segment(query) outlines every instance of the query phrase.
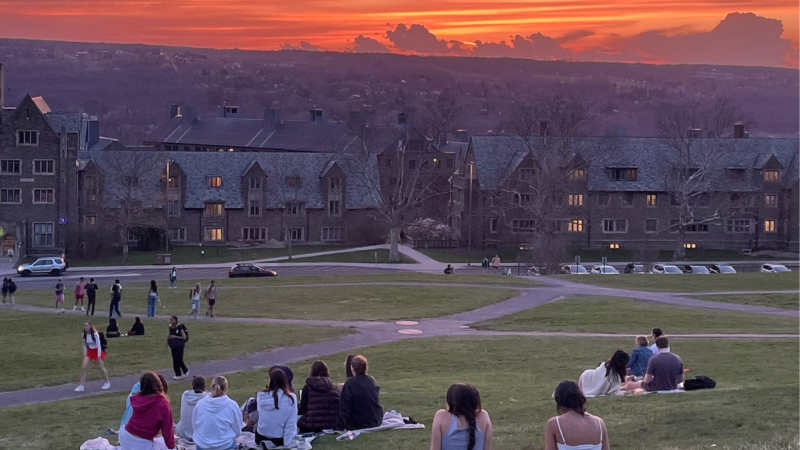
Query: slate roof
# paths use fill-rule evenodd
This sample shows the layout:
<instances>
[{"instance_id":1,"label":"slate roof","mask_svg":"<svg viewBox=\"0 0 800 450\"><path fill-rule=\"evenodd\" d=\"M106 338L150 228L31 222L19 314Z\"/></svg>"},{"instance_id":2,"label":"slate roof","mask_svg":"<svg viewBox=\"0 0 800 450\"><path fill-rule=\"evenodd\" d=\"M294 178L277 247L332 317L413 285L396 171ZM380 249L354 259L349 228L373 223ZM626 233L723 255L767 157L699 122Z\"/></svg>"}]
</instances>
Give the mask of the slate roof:
<instances>
[{"instance_id":1,"label":"slate roof","mask_svg":"<svg viewBox=\"0 0 800 450\"><path fill-rule=\"evenodd\" d=\"M242 194L243 175L256 163L263 169L267 177L265 207L269 209L282 209L289 200L305 203L306 208L321 208L325 206L320 178L325 170L330 170L333 161L342 169L346 178L345 209L364 209L378 207L379 194L369 187L378 185L359 181L366 179L377 179L377 159L373 154L366 168L350 159L329 153L301 153L279 152L245 153L189 152L168 152L142 151L136 155L147 155L158 160L158 170L151 170L145 179L140 180L141 201L152 202L164 185L161 179L168 159L173 161L186 174L187 180L183 208L204 208L206 202L223 202L226 209L244 209L246 200ZM114 173L111 158L124 158L134 152L123 150L81 153L82 166L85 167L85 161L94 160L107 179L103 189L111 189L112 197L120 198L113 185L122 185L122 178ZM220 176L222 180L221 188L208 188L207 177ZM286 177L300 177L300 188L289 188L286 181ZM104 197L104 207L119 207L112 199Z\"/></svg>"},{"instance_id":2,"label":"slate roof","mask_svg":"<svg viewBox=\"0 0 800 450\"><path fill-rule=\"evenodd\" d=\"M58 112L48 112L45 116L52 128L57 133L61 133L62 127L65 128L67 133L81 133L81 124L82 118L80 113Z\"/></svg>"},{"instance_id":3,"label":"slate roof","mask_svg":"<svg viewBox=\"0 0 800 450\"><path fill-rule=\"evenodd\" d=\"M571 151L580 155L588 162L587 180L589 189L597 191L633 191L656 192L665 190L666 170L674 166L669 157L675 154L663 139L655 138L586 137L570 139ZM754 138L750 139L702 139L695 141L696 145L713 146L720 151L707 177L710 190L751 192L760 190L764 180L758 171L773 155L784 168L782 181L786 187L797 181L800 144L799 139ZM496 190L511 174L529 152L520 137L505 135L472 136L472 147L476 160L477 172L482 190ZM632 181L611 181L608 176L608 168L637 168L637 179ZM743 170L729 170L738 166Z\"/></svg>"}]
</instances>

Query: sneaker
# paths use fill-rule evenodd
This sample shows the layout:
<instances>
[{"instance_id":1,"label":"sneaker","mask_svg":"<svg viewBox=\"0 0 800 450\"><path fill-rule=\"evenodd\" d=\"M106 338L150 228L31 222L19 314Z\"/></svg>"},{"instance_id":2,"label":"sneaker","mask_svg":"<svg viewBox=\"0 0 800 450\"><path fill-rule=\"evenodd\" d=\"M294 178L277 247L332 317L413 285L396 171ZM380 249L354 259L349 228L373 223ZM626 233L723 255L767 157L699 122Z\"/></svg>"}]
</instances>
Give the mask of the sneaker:
<instances>
[{"instance_id":1,"label":"sneaker","mask_svg":"<svg viewBox=\"0 0 800 450\"><path fill-rule=\"evenodd\" d=\"M81 306L81 311L85 312L86 311L84 306Z\"/></svg>"},{"instance_id":2,"label":"sneaker","mask_svg":"<svg viewBox=\"0 0 800 450\"><path fill-rule=\"evenodd\" d=\"M183 376L177 375L175 375L171 378L174 380L179 380L183 379Z\"/></svg>"},{"instance_id":3,"label":"sneaker","mask_svg":"<svg viewBox=\"0 0 800 450\"><path fill-rule=\"evenodd\" d=\"M84 392L84 386L82 385L78 385L80 386L76 387L74 391L77 392Z\"/></svg>"},{"instance_id":4,"label":"sneaker","mask_svg":"<svg viewBox=\"0 0 800 450\"><path fill-rule=\"evenodd\" d=\"M73 306L72 310L75 311L77 307L76 305L74 306Z\"/></svg>"},{"instance_id":5,"label":"sneaker","mask_svg":"<svg viewBox=\"0 0 800 450\"><path fill-rule=\"evenodd\" d=\"M189 376L189 370L187 369L186 373L183 374L183 378L188 378Z\"/></svg>"},{"instance_id":6,"label":"sneaker","mask_svg":"<svg viewBox=\"0 0 800 450\"><path fill-rule=\"evenodd\" d=\"M107 390L110 389L111 385L108 381L104 383L101 389L103 390Z\"/></svg>"}]
</instances>

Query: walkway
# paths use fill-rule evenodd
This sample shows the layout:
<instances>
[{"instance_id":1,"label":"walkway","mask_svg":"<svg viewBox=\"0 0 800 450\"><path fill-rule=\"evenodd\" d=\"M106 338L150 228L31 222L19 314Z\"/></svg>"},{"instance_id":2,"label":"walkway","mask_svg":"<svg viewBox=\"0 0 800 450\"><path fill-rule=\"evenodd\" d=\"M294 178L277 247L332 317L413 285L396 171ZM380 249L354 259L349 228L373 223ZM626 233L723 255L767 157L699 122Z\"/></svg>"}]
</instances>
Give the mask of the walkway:
<instances>
[{"instance_id":1,"label":"walkway","mask_svg":"<svg viewBox=\"0 0 800 450\"><path fill-rule=\"evenodd\" d=\"M469 328L470 324L493 319L533 308L568 296L583 295L606 295L681 306L734 311L771 315L798 317L798 312L765 307L704 301L689 297L685 293L651 292L605 288L572 282L558 278L536 278L546 286L541 287L529 287L517 285L495 285L397 282L360 283L370 285L430 285L514 289L520 291L519 295L508 300L473 310L441 317L408 322L311 320L287 319L219 317L214 321L231 323L286 324L346 327L356 331L337 340L313 343L289 348L277 348L225 360L191 364L192 372L209 376L267 368L274 364L286 364L352 350L401 340L439 336L480 337L493 336L525 336L538 337L553 336L587 338L630 338L629 334L566 332L510 332L477 330ZM139 378L135 375L112 378L112 390L100 391L101 381L88 382L84 393L74 393L75 383L0 393L0 408L80 398L114 392L126 392ZM729 339L766 339L799 338L792 334L704 334L672 335L680 338ZM16 310L44 313L54 313L53 309L20 305ZM165 376L172 377L170 370L162 370ZM74 314L83 314L77 310Z\"/></svg>"}]
</instances>

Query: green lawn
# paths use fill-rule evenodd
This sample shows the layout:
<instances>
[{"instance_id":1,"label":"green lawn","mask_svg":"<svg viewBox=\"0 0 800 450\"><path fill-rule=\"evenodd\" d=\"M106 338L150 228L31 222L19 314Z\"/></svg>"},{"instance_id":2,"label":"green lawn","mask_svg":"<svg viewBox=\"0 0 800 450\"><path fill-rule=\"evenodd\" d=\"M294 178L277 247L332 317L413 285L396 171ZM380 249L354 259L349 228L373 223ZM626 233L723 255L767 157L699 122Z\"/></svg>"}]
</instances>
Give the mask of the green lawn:
<instances>
[{"instance_id":1,"label":"green lawn","mask_svg":"<svg viewBox=\"0 0 800 450\"><path fill-rule=\"evenodd\" d=\"M646 334L654 327L661 327L666 334L703 333L798 333L798 318L782 317L694 308L681 307L614 297L592 296L580 296L568 298L545 304L539 307L474 325L475 328L508 331L557 331Z\"/></svg>"},{"instance_id":2,"label":"green lawn","mask_svg":"<svg viewBox=\"0 0 800 450\"><path fill-rule=\"evenodd\" d=\"M799 299L798 294L744 294L740 295L711 295L697 296L696 298L704 300L731 303L759 306L766 306L785 309L798 310Z\"/></svg>"},{"instance_id":3,"label":"green lawn","mask_svg":"<svg viewBox=\"0 0 800 450\"><path fill-rule=\"evenodd\" d=\"M425 424L428 429L366 434L343 445L326 436L313 443L316 450L342 449L359 450L385 449L412 450L428 448L432 416L437 409L444 407L446 387L455 382L470 382L480 390L482 403L493 421L493 448L505 450L542 450L543 429L547 419L556 413L551 392L562 379L574 379L619 348L630 350L628 339L516 338L438 338L405 341L359 350L369 359L370 370L381 386L381 400L385 410L394 409ZM588 411L605 419L612 448L626 450L653 449L657 450L725 448L726 444L746 442L796 442L798 417L798 341L788 340L678 340L671 344L693 374L706 374L718 382L717 389L676 395L657 395L589 399ZM76 448L86 439L99 436L105 428L116 428L125 403L125 394L110 394L83 399L0 410L0 448L23 450ZM240 403L266 384L266 370L228 376L231 396ZM342 382L344 353L323 358L328 362L335 382ZM187 381L169 385L174 415L179 416L180 393L189 386ZM303 380L311 361L292 365L297 379ZM766 450L791 447L752 447Z\"/></svg>"},{"instance_id":4,"label":"green lawn","mask_svg":"<svg viewBox=\"0 0 800 450\"><path fill-rule=\"evenodd\" d=\"M279 285L252 284L226 288L222 283L219 287L215 314L220 317L257 317L307 319L352 320L393 320L407 318L435 317L475 309L513 297L518 292L513 289L484 289L468 287L406 286L391 285L383 286L317 286L283 287ZM161 288L160 295L162 306L158 310L159 315L171 314L184 316L191 310L188 283L185 288L177 289ZM147 293L146 288L132 289L126 286L123 291L121 310L123 315L146 315ZM46 307L53 306L51 290L20 291L16 301L22 304ZM100 318L107 314L109 302L104 290L98 301Z\"/></svg>"},{"instance_id":5,"label":"green lawn","mask_svg":"<svg viewBox=\"0 0 800 450\"><path fill-rule=\"evenodd\" d=\"M800 289L799 279L797 273L770 274L766 273L740 273L727 275L636 275L600 276L562 276L571 281L612 288L672 292L703 292L726 291L751 291L794 290Z\"/></svg>"},{"instance_id":6,"label":"green lawn","mask_svg":"<svg viewBox=\"0 0 800 450\"><path fill-rule=\"evenodd\" d=\"M4 310L0 316L0 348L4 348L2 361L3 375L0 379L0 391L11 390L78 381L82 356L81 332L86 316L38 314ZM207 321L187 322L191 338L186 351L186 361L190 365L194 362L229 358L271 348L335 339L349 331L342 328L278 325L229 324ZM165 344L168 321L143 318L146 331L145 336L109 339L107 365L111 376L130 374L151 368L163 369L171 367L171 355ZM118 320L122 332L128 331L133 322L132 317ZM105 320L98 317L93 322L99 331L105 331ZM100 378L99 370L93 367L92 378Z\"/></svg>"},{"instance_id":7,"label":"green lawn","mask_svg":"<svg viewBox=\"0 0 800 450\"><path fill-rule=\"evenodd\" d=\"M290 261L286 259L280 262L328 262L351 263L389 263L389 249L380 249L378 250L366 250L341 253L302 258L296 258ZM400 255L400 263L416 263L418 262L402 253Z\"/></svg>"},{"instance_id":8,"label":"green lawn","mask_svg":"<svg viewBox=\"0 0 800 450\"><path fill-rule=\"evenodd\" d=\"M504 263L516 262L518 254L522 262L531 261L531 253L526 251L520 252L515 249L486 250L474 249L469 253L466 248L438 249L415 248L420 252L438 261L453 263L462 263L467 261L480 262L485 256L491 260L496 253ZM742 260L765 259L765 255L753 256L739 251L719 250L708 250L697 249L687 250L686 261L729 261ZM607 257L608 262L633 262L635 255L631 250L596 250L576 249L571 251L571 262L576 255L581 257L582 261L595 262L601 261L602 257ZM669 250L660 251L657 260L662 261L671 261L673 252Z\"/></svg>"}]
</instances>

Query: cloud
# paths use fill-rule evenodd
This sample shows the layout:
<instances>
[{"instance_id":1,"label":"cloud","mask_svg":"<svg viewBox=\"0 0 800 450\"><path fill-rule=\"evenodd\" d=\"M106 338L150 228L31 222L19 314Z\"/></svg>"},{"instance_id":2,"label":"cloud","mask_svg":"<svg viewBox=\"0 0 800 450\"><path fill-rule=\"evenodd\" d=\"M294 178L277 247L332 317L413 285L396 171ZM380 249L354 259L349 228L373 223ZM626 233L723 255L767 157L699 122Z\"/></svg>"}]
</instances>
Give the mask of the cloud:
<instances>
[{"instance_id":1,"label":"cloud","mask_svg":"<svg viewBox=\"0 0 800 450\"><path fill-rule=\"evenodd\" d=\"M431 53L444 54L449 53L450 49L446 41L439 39L424 26L417 24L413 24L409 27L401 23L396 26L394 30L387 31L386 36L398 49L405 51L413 51L421 53Z\"/></svg>"},{"instance_id":2,"label":"cloud","mask_svg":"<svg viewBox=\"0 0 800 450\"><path fill-rule=\"evenodd\" d=\"M326 50L319 46L313 45L306 41L300 41L299 45L295 45L287 43L281 46L281 50L292 50L313 51L321 51Z\"/></svg>"},{"instance_id":3,"label":"cloud","mask_svg":"<svg viewBox=\"0 0 800 450\"><path fill-rule=\"evenodd\" d=\"M559 44L562 44L575 41L586 37L593 36L595 32L588 30L575 30L567 33L562 36L555 39Z\"/></svg>"},{"instance_id":4,"label":"cloud","mask_svg":"<svg viewBox=\"0 0 800 450\"><path fill-rule=\"evenodd\" d=\"M493 57L512 57L547 60L566 59L573 57L572 52L564 48L554 39L540 33L535 33L526 37L519 35L514 36L510 44L505 41L495 42L497 43L490 42L476 41L476 46L472 53L474 56Z\"/></svg>"},{"instance_id":5,"label":"cloud","mask_svg":"<svg viewBox=\"0 0 800 450\"><path fill-rule=\"evenodd\" d=\"M391 51L387 46L380 42L375 39L360 35L355 38L353 48L352 46L351 51L361 53L390 53Z\"/></svg>"}]
</instances>

